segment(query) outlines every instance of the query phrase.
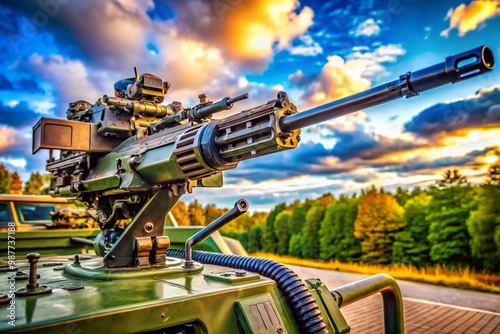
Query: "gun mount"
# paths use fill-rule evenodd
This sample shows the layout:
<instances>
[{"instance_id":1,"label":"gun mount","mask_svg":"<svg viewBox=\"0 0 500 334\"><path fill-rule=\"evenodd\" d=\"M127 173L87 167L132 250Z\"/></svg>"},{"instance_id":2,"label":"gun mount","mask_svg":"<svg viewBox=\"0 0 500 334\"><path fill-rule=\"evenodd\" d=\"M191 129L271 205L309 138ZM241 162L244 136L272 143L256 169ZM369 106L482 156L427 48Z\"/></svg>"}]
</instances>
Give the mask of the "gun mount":
<instances>
[{"instance_id":1,"label":"gun mount","mask_svg":"<svg viewBox=\"0 0 500 334\"><path fill-rule=\"evenodd\" d=\"M212 103L205 94L200 95L200 104L186 109L178 102L162 105L170 84L151 74L139 75L135 69L135 77L115 83L115 98L105 95L93 104L80 100L70 104L66 120L43 118L33 127L33 153L43 148L50 151L47 169L52 175L50 194L56 197L76 197L86 203L102 231L93 244L98 257L85 264L77 258L63 267L66 277L77 277L95 290L105 285L93 281L156 276L184 277L185 283L171 282L172 287L182 286L192 297L168 299L168 303L182 302L194 311L207 308L192 301L217 288L213 281L245 285L223 289L237 301L237 314L220 320L231 332L260 333L264 327L276 332L327 333L325 332L348 333L349 329L337 307L378 291L387 290L386 333L404 333L401 293L393 279L383 276L330 292L316 280L307 280L307 287L287 267L269 260L191 251L191 245L246 210L248 206L243 200L232 210L187 242L185 251L169 250L170 240L162 234L165 216L182 195L193 191L193 187L221 187L223 171L236 168L241 161L297 147L300 140L300 128L328 120L402 97L413 97L424 91L450 83L455 83L492 70L494 66L494 56L488 47L483 46L449 57L444 62L413 72L407 72L395 80L360 93L298 113L296 106L290 102L286 93L280 92L276 99L220 120L212 120L213 113L231 109L238 101L248 98L248 93ZM162 308L162 321L154 320L150 327L128 324L125 311L118 316L125 323L116 330L152 332L169 326L173 333L194 333L218 330L206 324L216 314L210 310L189 316L179 314L171 319ZM134 281L131 288L146 289L146 294L153 294L160 279L146 287ZM208 269L219 273L222 265L239 271L217 275L206 273ZM235 304L224 299L221 313L228 314ZM265 319L256 317L259 311L266 315ZM60 156L55 158L53 150L60 150ZM197 277L204 271L205 282ZM168 290L174 297L180 292ZM91 327L100 328L98 320ZM30 281L29 290L37 284ZM272 287L276 283L280 293Z\"/></svg>"}]
</instances>

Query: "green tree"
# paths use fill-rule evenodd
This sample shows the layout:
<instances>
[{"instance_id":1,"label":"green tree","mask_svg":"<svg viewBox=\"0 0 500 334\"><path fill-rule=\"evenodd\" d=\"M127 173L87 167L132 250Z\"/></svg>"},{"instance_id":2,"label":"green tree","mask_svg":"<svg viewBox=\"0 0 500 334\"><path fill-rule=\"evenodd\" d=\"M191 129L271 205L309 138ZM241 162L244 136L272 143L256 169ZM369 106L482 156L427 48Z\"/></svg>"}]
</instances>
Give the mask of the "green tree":
<instances>
[{"instance_id":1,"label":"green tree","mask_svg":"<svg viewBox=\"0 0 500 334\"><path fill-rule=\"evenodd\" d=\"M394 196L395 196L396 199L401 206L404 207L406 203L411 197L411 195L407 188L398 187Z\"/></svg>"},{"instance_id":2,"label":"green tree","mask_svg":"<svg viewBox=\"0 0 500 334\"><path fill-rule=\"evenodd\" d=\"M274 224L276 216L282 211L288 208L287 207L286 203L281 203L276 206L269 214L266 221L266 226L264 231L263 242L263 252L274 253L276 252L276 238L274 230Z\"/></svg>"},{"instance_id":3,"label":"green tree","mask_svg":"<svg viewBox=\"0 0 500 334\"><path fill-rule=\"evenodd\" d=\"M32 173L29 180L25 183L24 192L25 194L36 195L44 194L48 194L50 175L43 175L38 172L33 172L35 173Z\"/></svg>"},{"instance_id":4,"label":"green tree","mask_svg":"<svg viewBox=\"0 0 500 334\"><path fill-rule=\"evenodd\" d=\"M251 228L248 234L248 246L247 250L249 253L253 253L261 251L262 249L263 227L260 225L256 225Z\"/></svg>"},{"instance_id":5,"label":"green tree","mask_svg":"<svg viewBox=\"0 0 500 334\"><path fill-rule=\"evenodd\" d=\"M291 235L301 233L302 230L305 224L305 220L307 212L311 205L307 204L303 204L305 205L301 205L295 206L293 210L291 215L289 229L290 227L290 233Z\"/></svg>"},{"instance_id":6,"label":"green tree","mask_svg":"<svg viewBox=\"0 0 500 334\"><path fill-rule=\"evenodd\" d=\"M320 258L326 261L333 259L337 259L341 261L358 261L361 255L361 245L360 240L354 237L354 224L356 219L359 201L357 197L350 198L346 196L341 196L338 200L328 205L325 212L324 218L321 223L319 234L320 240Z\"/></svg>"},{"instance_id":7,"label":"green tree","mask_svg":"<svg viewBox=\"0 0 500 334\"><path fill-rule=\"evenodd\" d=\"M303 248L303 235L300 231L300 233L294 234L290 237L289 245L289 249L288 251L291 256L302 258L303 256L302 250Z\"/></svg>"},{"instance_id":8,"label":"green tree","mask_svg":"<svg viewBox=\"0 0 500 334\"><path fill-rule=\"evenodd\" d=\"M241 242L242 246L247 250L248 250L248 240L249 242L248 236L248 232L243 230L234 230L224 231L221 230L221 234L224 236L232 238L237 240Z\"/></svg>"},{"instance_id":9,"label":"green tree","mask_svg":"<svg viewBox=\"0 0 500 334\"><path fill-rule=\"evenodd\" d=\"M456 265L466 264L470 259L470 237L466 223L469 218L472 190L465 177L461 175L457 170L445 172L443 180L437 181L436 186L431 189L432 198L429 204L429 214L427 218L430 224L428 239L431 246L430 254L432 262L443 263L450 263Z\"/></svg>"},{"instance_id":10,"label":"green tree","mask_svg":"<svg viewBox=\"0 0 500 334\"><path fill-rule=\"evenodd\" d=\"M0 193L2 194L6 194L10 193L10 191L12 180L12 176L8 169L4 165L0 163Z\"/></svg>"},{"instance_id":11,"label":"green tree","mask_svg":"<svg viewBox=\"0 0 500 334\"><path fill-rule=\"evenodd\" d=\"M190 203L188 207L188 211L190 223L190 225L195 226L202 226L206 225L205 209L204 211L204 209L199 202L195 199L194 201Z\"/></svg>"},{"instance_id":12,"label":"green tree","mask_svg":"<svg viewBox=\"0 0 500 334\"><path fill-rule=\"evenodd\" d=\"M305 258L314 259L319 259L320 252L319 241L319 232L324 215L324 211L323 207L319 204L313 204L306 214L306 222L304 227L303 238L303 248L302 253Z\"/></svg>"},{"instance_id":13,"label":"green tree","mask_svg":"<svg viewBox=\"0 0 500 334\"><path fill-rule=\"evenodd\" d=\"M288 248L290 235L289 230L289 226L291 214L286 211L281 211L276 217L274 224L274 229L276 241L277 241L276 246L276 252L280 255L288 255Z\"/></svg>"},{"instance_id":14,"label":"green tree","mask_svg":"<svg viewBox=\"0 0 500 334\"><path fill-rule=\"evenodd\" d=\"M355 230L354 235L362 240L361 243L363 255L362 260L370 263L390 263L392 255L392 247L395 233L399 231L404 227L405 223L403 219L404 210L398 203L395 197L390 194L372 189L363 195L361 204L359 205L357 217L355 223Z\"/></svg>"},{"instance_id":15,"label":"green tree","mask_svg":"<svg viewBox=\"0 0 500 334\"><path fill-rule=\"evenodd\" d=\"M22 181L17 171L12 174L12 180L10 188L10 193L13 194L22 194L23 188L22 190L23 185Z\"/></svg>"},{"instance_id":16,"label":"green tree","mask_svg":"<svg viewBox=\"0 0 500 334\"><path fill-rule=\"evenodd\" d=\"M479 190L477 198L478 206L477 210L471 212L470 216L467 222L471 237L471 247L472 255L480 261L482 266L491 271L500 272L500 184L483 184Z\"/></svg>"},{"instance_id":17,"label":"green tree","mask_svg":"<svg viewBox=\"0 0 500 334\"><path fill-rule=\"evenodd\" d=\"M425 193L427 191L422 190L421 188L417 186L418 187L413 188L411 192L410 193L410 197L412 198L421 194L421 193Z\"/></svg>"},{"instance_id":18,"label":"green tree","mask_svg":"<svg viewBox=\"0 0 500 334\"><path fill-rule=\"evenodd\" d=\"M404 207L404 220L406 223L404 230L395 234L395 241L393 245L393 254L392 258L393 262L410 264L422 267L430 264L430 245L427 239L429 231L429 223L426 218L428 214L428 206L432 197L422 192L421 194L410 199L406 203Z\"/></svg>"}]
</instances>

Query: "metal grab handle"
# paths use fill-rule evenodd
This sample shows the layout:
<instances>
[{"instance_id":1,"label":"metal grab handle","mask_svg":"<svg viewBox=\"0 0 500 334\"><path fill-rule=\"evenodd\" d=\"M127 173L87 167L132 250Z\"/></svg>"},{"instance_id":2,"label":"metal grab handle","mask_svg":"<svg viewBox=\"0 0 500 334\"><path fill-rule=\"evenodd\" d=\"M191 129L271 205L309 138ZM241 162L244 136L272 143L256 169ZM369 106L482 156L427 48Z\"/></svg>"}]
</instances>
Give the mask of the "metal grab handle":
<instances>
[{"instance_id":1,"label":"metal grab handle","mask_svg":"<svg viewBox=\"0 0 500 334\"><path fill-rule=\"evenodd\" d=\"M185 262L184 267L189 268L194 268L194 263L192 259L192 248L198 243L202 241L210 235L221 228L225 225L248 211L249 205L247 201L243 199L239 199L235 204L233 208L218 218L210 224L192 236L186 241L185 246Z\"/></svg>"},{"instance_id":2,"label":"metal grab handle","mask_svg":"<svg viewBox=\"0 0 500 334\"><path fill-rule=\"evenodd\" d=\"M384 318L385 334L400 334L405 332L404 327L404 312L402 294L400 289L395 279L391 276L387 274L379 274L348 284L347 284L330 291L337 303L339 307L345 306L380 292L383 298Z\"/></svg>"}]
</instances>

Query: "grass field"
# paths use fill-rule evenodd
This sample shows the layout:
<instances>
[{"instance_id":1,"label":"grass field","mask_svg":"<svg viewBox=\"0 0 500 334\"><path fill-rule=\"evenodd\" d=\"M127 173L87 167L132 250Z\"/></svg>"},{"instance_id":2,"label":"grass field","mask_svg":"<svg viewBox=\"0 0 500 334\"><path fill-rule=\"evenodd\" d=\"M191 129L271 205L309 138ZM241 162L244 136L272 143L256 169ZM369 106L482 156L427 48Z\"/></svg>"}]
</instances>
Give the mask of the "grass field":
<instances>
[{"instance_id":1,"label":"grass field","mask_svg":"<svg viewBox=\"0 0 500 334\"><path fill-rule=\"evenodd\" d=\"M389 274L395 278L464 289L474 290L500 294L500 275L493 274L485 272L477 272L469 268L458 268L439 265L423 268L417 268L413 266L404 264L380 265L353 263L345 263L337 261L331 261L327 262L318 260L309 260L291 257L265 253L256 253L251 256L260 257L264 257L281 263L323 269L371 275L383 272Z\"/></svg>"}]
</instances>

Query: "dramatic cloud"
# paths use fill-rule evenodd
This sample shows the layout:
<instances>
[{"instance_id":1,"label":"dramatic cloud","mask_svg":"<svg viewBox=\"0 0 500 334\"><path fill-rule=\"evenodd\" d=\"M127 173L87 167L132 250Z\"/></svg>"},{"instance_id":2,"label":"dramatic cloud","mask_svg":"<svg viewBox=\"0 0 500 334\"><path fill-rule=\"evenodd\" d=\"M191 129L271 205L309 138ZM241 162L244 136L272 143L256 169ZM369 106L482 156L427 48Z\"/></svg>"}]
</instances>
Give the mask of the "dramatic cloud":
<instances>
[{"instance_id":1,"label":"dramatic cloud","mask_svg":"<svg viewBox=\"0 0 500 334\"><path fill-rule=\"evenodd\" d=\"M22 65L32 73L53 84L54 88L58 93L57 97L58 105L57 109L61 115L65 112L69 103L79 100L84 100L93 103L105 93L111 93L113 85L109 84L109 88L100 92L95 88L95 83L90 81L88 70L81 61L67 59L57 55L40 55L36 53L29 57L27 63Z\"/></svg>"},{"instance_id":2,"label":"dramatic cloud","mask_svg":"<svg viewBox=\"0 0 500 334\"><path fill-rule=\"evenodd\" d=\"M27 43L32 43L34 38L38 41L46 32L53 32L55 43L64 54L69 54L73 58L89 60L91 64L103 68L119 70L123 68L131 68L147 56L146 43L146 32L151 26L151 21L145 10L154 6L152 1L145 0L135 1L122 0L110 1L88 0L90 1L72 1L66 4L55 2L54 6L48 5L44 2L29 2L9 1L7 4L24 15L23 24L17 32L18 38L28 39ZM44 25L36 21L37 16L47 18ZM31 30L34 34L26 34ZM99 32L97 35L89 32Z\"/></svg>"},{"instance_id":3,"label":"dramatic cloud","mask_svg":"<svg viewBox=\"0 0 500 334\"><path fill-rule=\"evenodd\" d=\"M137 1L119 0L107 2L92 0L81 2L73 2L69 5L55 2L55 6L44 6L35 2L21 2L10 0L5 3L15 15L21 15L23 23L21 27L14 22L8 25L11 35L16 37L23 46L35 38L38 43L44 33L52 32L55 43L63 55L73 59L80 59L102 70L113 70L124 74L123 70L142 63L154 64L152 69L163 68L164 58L154 56L169 54L167 60L186 57L200 59L201 65L210 65L215 57L238 62L240 66L257 68L263 71L276 50L282 50L290 47L291 52L295 54L309 55L321 52L321 47L305 34L312 24L313 12L309 7L300 7L296 0L218 1L201 0L185 1L157 1L145 0ZM38 12L48 17L40 29L36 26L33 18ZM204 72L198 68L183 67L184 71L190 70L191 74ZM302 38L292 47L292 42L298 37ZM228 66L218 61L213 66ZM27 31L34 31L30 36L25 36ZM212 55L215 49L220 55ZM99 32L98 36L89 32ZM193 64L187 62L179 65Z\"/></svg>"},{"instance_id":4,"label":"dramatic cloud","mask_svg":"<svg viewBox=\"0 0 500 334\"><path fill-rule=\"evenodd\" d=\"M300 85L307 85L302 98L304 102L303 107L323 104L330 101L356 93L369 88L372 82L362 76L366 65L362 62L354 60L345 62L340 56L329 56L328 61L324 66L320 74L313 80L309 78L300 70L293 74L289 77L291 82Z\"/></svg>"},{"instance_id":5,"label":"dramatic cloud","mask_svg":"<svg viewBox=\"0 0 500 334\"><path fill-rule=\"evenodd\" d=\"M227 179L235 181L240 180L246 180L254 182L259 182L267 180L281 180L291 178L305 174L312 173L311 166L317 162L328 153L321 144L303 143L298 148L281 152L277 154L273 154L266 156L242 162L237 169L226 172Z\"/></svg>"},{"instance_id":6,"label":"dramatic cloud","mask_svg":"<svg viewBox=\"0 0 500 334\"><path fill-rule=\"evenodd\" d=\"M327 192L341 192L347 182L335 178L321 177L317 177L311 178L303 176L284 180L253 183L242 182L237 184L231 183L225 184L223 189L203 188L196 189L196 193L183 197L183 200L194 200L194 198L204 204L212 203L216 200L218 205L229 207L233 206L235 201L240 198L244 198L249 201L251 209L268 210L272 208L276 203L287 202L300 198L316 198Z\"/></svg>"},{"instance_id":7,"label":"dramatic cloud","mask_svg":"<svg viewBox=\"0 0 500 334\"><path fill-rule=\"evenodd\" d=\"M445 18L450 20L450 27L442 31L440 35L446 37L448 37L450 30L457 28L459 32L459 36L464 36L469 31L475 30L480 25L484 23L488 19L500 14L500 2L496 0L490 1L472 1L469 5L461 4L455 8L451 8Z\"/></svg>"},{"instance_id":8,"label":"dramatic cloud","mask_svg":"<svg viewBox=\"0 0 500 334\"><path fill-rule=\"evenodd\" d=\"M303 103L302 107L322 104L347 96L351 95L370 88L371 84L371 78L382 76L388 74L383 64L395 62L398 57L406 53L405 49L400 45L389 44L387 45L381 45L372 51L367 47L358 47L354 48L352 53L348 55L346 60L336 55L327 57L328 61L318 75L312 76L304 74L300 69L288 77L290 83L297 86L305 89L302 99Z\"/></svg>"},{"instance_id":9,"label":"dramatic cloud","mask_svg":"<svg viewBox=\"0 0 500 334\"><path fill-rule=\"evenodd\" d=\"M299 8L299 3L293 0L254 1L241 3L236 2L190 1L185 2L141 1L129 1L123 0L103 3L95 0L68 5L60 5L43 30L54 32L56 45L65 52L54 54L34 54L28 57L28 64L21 67L51 83L57 93L58 111L64 110L68 102L81 99L93 102L104 93L111 93L113 82L132 75L133 66L137 66L141 73L147 72L154 73L173 84L166 101L179 100L190 105L195 102L198 93L207 92L218 97L219 90L232 91L220 93L220 97L240 92L234 84L243 78L238 74L242 68L263 70L276 50L288 49L292 54L313 55L321 52L321 48L306 32L312 24L313 11L308 7ZM12 8L28 18L40 8L37 4L10 2ZM257 84L249 83L251 90L260 92L265 90L275 96L274 89L263 89ZM99 31L98 38L90 32Z\"/></svg>"},{"instance_id":10,"label":"dramatic cloud","mask_svg":"<svg viewBox=\"0 0 500 334\"><path fill-rule=\"evenodd\" d=\"M425 109L404 125L405 130L423 138L437 139L445 137L449 135L466 135L470 129L479 129L492 128L500 126L500 86L497 85L490 88L485 88L478 91L474 96L445 103L440 103Z\"/></svg>"},{"instance_id":11,"label":"dramatic cloud","mask_svg":"<svg viewBox=\"0 0 500 334\"><path fill-rule=\"evenodd\" d=\"M225 57L236 59L250 66L262 67L271 57L275 48L279 50L284 49L296 38L303 35L313 23L313 10L308 7L303 7L298 11L298 1L292 0L284 0L226 1L168 1L178 14L174 20L179 34L193 36L199 40L222 51ZM200 18L193 21L193 17Z\"/></svg>"},{"instance_id":12,"label":"dramatic cloud","mask_svg":"<svg viewBox=\"0 0 500 334\"><path fill-rule=\"evenodd\" d=\"M27 102L23 101L18 103L13 106L5 105L0 100L0 125L7 125L13 127L20 127L33 126L40 116L39 114L30 109ZM4 144L9 142L9 138L4 138ZM12 134L12 132L6 132L6 134Z\"/></svg>"},{"instance_id":13,"label":"dramatic cloud","mask_svg":"<svg viewBox=\"0 0 500 334\"><path fill-rule=\"evenodd\" d=\"M23 153L24 149L30 141L26 138L17 130L11 127L0 125L0 155L5 156L10 155L16 152Z\"/></svg>"},{"instance_id":14,"label":"dramatic cloud","mask_svg":"<svg viewBox=\"0 0 500 334\"><path fill-rule=\"evenodd\" d=\"M363 112L357 115L351 116L318 126L327 132L323 136L333 138L336 142L332 149L331 154L343 161L350 160L356 158L366 161L380 159L395 154L409 151L425 147L429 145L425 140L416 140L410 137L391 138L378 134L372 132L368 132L365 126L362 122L366 116Z\"/></svg>"},{"instance_id":15,"label":"dramatic cloud","mask_svg":"<svg viewBox=\"0 0 500 334\"><path fill-rule=\"evenodd\" d=\"M450 168L456 168L460 169L466 167L473 168L477 168L485 165L484 157L487 155L500 155L500 147L487 147L480 150L473 150L463 155L457 156L449 156L438 158L434 157L422 156L409 160L398 166L394 166L384 169L384 172L390 172L395 171L404 176L406 175L410 175L418 171L421 172L423 171L431 173L437 169Z\"/></svg>"},{"instance_id":16,"label":"dramatic cloud","mask_svg":"<svg viewBox=\"0 0 500 334\"><path fill-rule=\"evenodd\" d=\"M8 79L4 74L0 74L0 90L10 91L14 91L16 90L21 92L34 93L38 93L42 94L45 93L44 89L40 86L38 82L33 78L25 79L27 78L22 78L16 81L12 81Z\"/></svg>"},{"instance_id":17,"label":"dramatic cloud","mask_svg":"<svg viewBox=\"0 0 500 334\"><path fill-rule=\"evenodd\" d=\"M186 88L192 90L194 88L203 87L209 84L215 79L223 77L229 77L233 75L232 71L226 67L225 61L222 57L220 50L216 49L201 41L180 38L173 32L166 27L162 27L162 34L158 36L157 44L163 47L159 47L158 59L162 61L152 73L160 75L163 79L171 82L173 90Z\"/></svg>"}]
</instances>

